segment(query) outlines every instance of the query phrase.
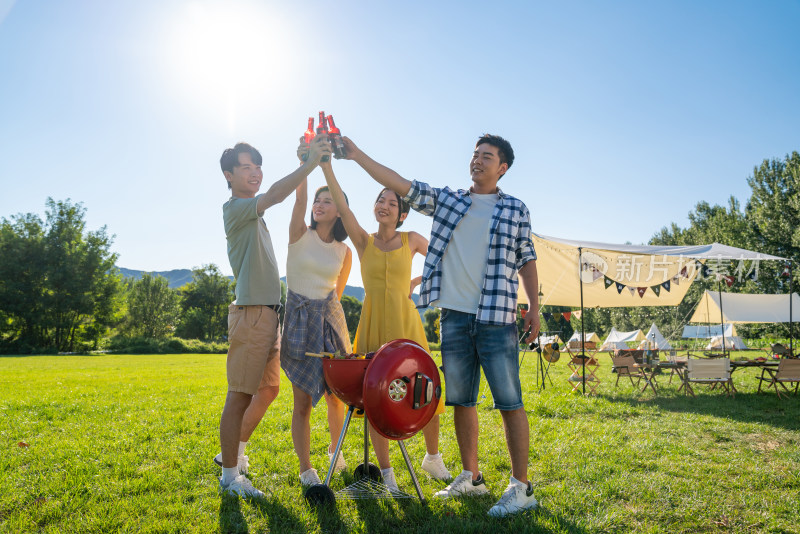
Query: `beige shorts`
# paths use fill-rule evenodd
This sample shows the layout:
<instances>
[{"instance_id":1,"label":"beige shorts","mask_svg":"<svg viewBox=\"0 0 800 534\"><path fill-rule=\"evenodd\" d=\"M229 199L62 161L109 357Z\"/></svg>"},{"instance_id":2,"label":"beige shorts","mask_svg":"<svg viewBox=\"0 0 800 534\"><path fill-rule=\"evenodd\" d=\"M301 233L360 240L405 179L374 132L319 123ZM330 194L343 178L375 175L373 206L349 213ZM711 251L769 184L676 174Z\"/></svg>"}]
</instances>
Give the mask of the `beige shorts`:
<instances>
[{"instance_id":1,"label":"beige shorts","mask_svg":"<svg viewBox=\"0 0 800 534\"><path fill-rule=\"evenodd\" d=\"M259 389L268 386L279 386L280 378L280 342L278 314L268 306L258 305L250 305L244 306L232 304L229 306L228 323L228 337L230 345L227 356L227 369L228 391L246 393L254 396Z\"/></svg>"}]
</instances>

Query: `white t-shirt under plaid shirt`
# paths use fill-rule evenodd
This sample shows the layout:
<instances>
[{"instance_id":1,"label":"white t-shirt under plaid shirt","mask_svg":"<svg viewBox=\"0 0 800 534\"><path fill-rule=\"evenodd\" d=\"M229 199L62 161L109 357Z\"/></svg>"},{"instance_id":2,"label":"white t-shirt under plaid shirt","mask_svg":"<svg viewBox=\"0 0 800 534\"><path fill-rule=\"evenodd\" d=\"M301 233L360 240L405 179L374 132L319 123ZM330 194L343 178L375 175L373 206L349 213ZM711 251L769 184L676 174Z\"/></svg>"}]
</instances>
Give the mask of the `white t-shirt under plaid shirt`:
<instances>
[{"instance_id":1,"label":"white t-shirt under plaid shirt","mask_svg":"<svg viewBox=\"0 0 800 534\"><path fill-rule=\"evenodd\" d=\"M498 187L497 192L499 198L491 217L490 242L486 269L477 312L477 322L498 325L513 324L516 320L516 311L518 284L517 272L525 263L537 259L531 238L530 212L522 201L504 193ZM416 211L434 218L422 278L418 307L424 307L440 298L442 271L442 258L455 229L472 203L469 190L452 190L448 188L434 188L427 184L415 180L405 198Z\"/></svg>"}]
</instances>

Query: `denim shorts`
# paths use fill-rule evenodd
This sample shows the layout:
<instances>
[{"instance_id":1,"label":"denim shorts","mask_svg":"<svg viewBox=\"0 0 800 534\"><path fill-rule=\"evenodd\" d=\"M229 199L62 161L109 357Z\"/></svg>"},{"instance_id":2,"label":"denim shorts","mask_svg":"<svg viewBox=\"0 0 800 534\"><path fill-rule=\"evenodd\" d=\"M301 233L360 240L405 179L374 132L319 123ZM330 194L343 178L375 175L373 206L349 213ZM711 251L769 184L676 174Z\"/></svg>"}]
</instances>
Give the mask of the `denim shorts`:
<instances>
[{"instance_id":1,"label":"denim shorts","mask_svg":"<svg viewBox=\"0 0 800 534\"><path fill-rule=\"evenodd\" d=\"M519 349L516 325L492 325L477 323L476 315L442 308L440 321L441 329L441 346L447 406L457 406L472 407L477 405L480 381L480 373L482 368L491 391L496 409L508 411L523 408L519 370Z\"/></svg>"}]
</instances>

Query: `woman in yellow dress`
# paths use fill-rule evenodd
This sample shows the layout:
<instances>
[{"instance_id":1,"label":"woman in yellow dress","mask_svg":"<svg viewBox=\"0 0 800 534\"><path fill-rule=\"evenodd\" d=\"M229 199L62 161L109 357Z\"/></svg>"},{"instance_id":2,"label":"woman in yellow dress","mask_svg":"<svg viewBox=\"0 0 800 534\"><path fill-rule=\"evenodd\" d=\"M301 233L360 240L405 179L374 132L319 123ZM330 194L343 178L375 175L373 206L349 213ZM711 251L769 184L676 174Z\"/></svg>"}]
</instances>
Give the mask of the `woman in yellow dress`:
<instances>
[{"instance_id":1,"label":"woman in yellow dress","mask_svg":"<svg viewBox=\"0 0 800 534\"><path fill-rule=\"evenodd\" d=\"M321 163L329 189L348 234L359 256L365 293L360 320L354 342L354 352L359 353L375 352L384 344L395 339L411 339L430 352L420 317L410 297L412 289L420 283L420 276L411 281L412 256L417 253L425 257L429 240L415 232L399 232L398 228L408 215L409 207L397 194L387 188L380 192L374 206L374 214L379 226L377 232L370 234L361 227L347 204L343 192L334 175L331 163ZM439 414L445 410L441 401L435 415L423 429L427 452L421 468L436 479L445 480L452 478L438 450L439 430ZM390 490L398 491L389 456L388 440L371 428L371 438L384 482Z\"/></svg>"}]
</instances>

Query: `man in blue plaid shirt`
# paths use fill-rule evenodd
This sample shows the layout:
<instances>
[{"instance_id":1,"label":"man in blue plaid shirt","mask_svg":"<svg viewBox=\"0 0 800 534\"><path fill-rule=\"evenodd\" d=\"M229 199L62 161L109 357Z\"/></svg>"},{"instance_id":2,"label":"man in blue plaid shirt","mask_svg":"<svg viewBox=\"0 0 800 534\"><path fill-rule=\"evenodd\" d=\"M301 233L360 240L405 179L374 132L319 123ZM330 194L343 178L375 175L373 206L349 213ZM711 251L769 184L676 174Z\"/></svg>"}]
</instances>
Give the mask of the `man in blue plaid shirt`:
<instances>
[{"instance_id":1,"label":"man in blue plaid shirt","mask_svg":"<svg viewBox=\"0 0 800 534\"><path fill-rule=\"evenodd\" d=\"M514 155L510 143L501 137L487 134L477 141L470 164L472 184L468 190L432 187L426 183L406 180L394 171L372 160L348 138L344 138L348 159L354 160L378 182L399 194L416 210L434 218L422 279L419 306L434 305L441 309L441 343L446 390L446 405L454 407L455 428L463 469L453 482L434 496L442 498L488 493L478 465L478 429L477 402L481 367L491 389L495 406L502 415L512 468L511 480L502 497L489 511L490 515L499 517L538 506L527 473L529 442L529 425L522 401L519 371L519 349L516 326L518 276L533 313L526 314L524 328L530 332L526 342L533 341L539 330L536 254L532 242L529 210L521 201L502 192L496 185L513 163Z\"/></svg>"}]
</instances>

